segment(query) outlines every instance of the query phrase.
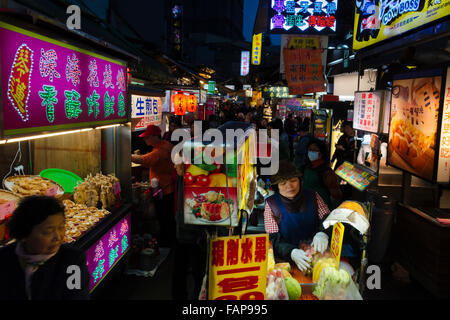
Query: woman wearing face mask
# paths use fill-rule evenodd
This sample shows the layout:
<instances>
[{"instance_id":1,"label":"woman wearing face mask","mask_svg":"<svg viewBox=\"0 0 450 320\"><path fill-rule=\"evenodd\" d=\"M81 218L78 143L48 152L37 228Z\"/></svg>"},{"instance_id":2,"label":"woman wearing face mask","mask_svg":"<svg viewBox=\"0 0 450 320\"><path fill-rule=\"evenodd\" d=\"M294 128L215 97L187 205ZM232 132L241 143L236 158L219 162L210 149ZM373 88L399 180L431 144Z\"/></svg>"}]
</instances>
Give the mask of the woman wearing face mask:
<instances>
[{"instance_id":1,"label":"woman wearing face mask","mask_svg":"<svg viewBox=\"0 0 450 320\"><path fill-rule=\"evenodd\" d=\"M88 298L89 290L89 275L87 269L85 256L83 252L63 244L65 232L65 226L64 205L56 198L44 196L30 196L21 200L18 207L14 211L8 226L10 234L16 241L0 249L0 300L83 300Z\"/></svg>"},{"instance_id":2,"label":"woman wearing face mask","mask_svg":"<svg viewBox=\"0 0 450 320\"><path fill-rule=\"evenodd\" d=\"M328 159L328 150L326 145L322 140L314 139L310 141L308 148L308 158L309 162L306 167L304 172L303 181L305 188L315 191L322 197L329 208L332 209L336 208L340 203L343 198L343 195L336 175L330 166Z\"/></svg>"},{"instance_id":3,"label":"woman wearing face mask","mask_svg":"<svg viewBox=\"0 0 450 320\"><path fill-rule=\"evenodd\" d=\"M324 232L322 222L330 212L328 208L318 193L307 189L303 187L300 179L301 174L291 162L286 160L281 160L279 164L279 170L276 175L272 176L271 181L275 194L266 199L264 216L265 230L269 235L269 238L272 244L275 256L286 261L291 260L296 264L300 271L305 271L309 266L311 261L303 250L299 249L301 242L312 242L313 248L322 253L327 249L328 245L329 235Z\"/></svg>"}]
</instances>

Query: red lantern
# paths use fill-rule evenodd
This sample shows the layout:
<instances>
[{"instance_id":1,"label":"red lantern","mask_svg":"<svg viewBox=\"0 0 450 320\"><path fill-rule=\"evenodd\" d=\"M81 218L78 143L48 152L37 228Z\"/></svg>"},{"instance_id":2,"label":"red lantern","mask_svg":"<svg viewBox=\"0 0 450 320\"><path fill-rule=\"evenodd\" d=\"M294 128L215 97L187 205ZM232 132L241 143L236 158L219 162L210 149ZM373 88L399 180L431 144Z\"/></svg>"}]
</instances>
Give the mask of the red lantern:
<instances>
[{"instance_id":1,"label":"red lantern","mask_svg":"<svg viewBox=\"0 0 450 320\"><path fill-rule=\"evenodd\" d=\"M195 112L197 108L197 99L195 95L194 94L190 94L187 98L187 111L190 112Z\"/></svg>"},{"instance_id":2,"label":"red lantern","mask_svg":"<svg viewBox=\"0 0 450 320\"><path fill-rule=\"evenodd\" d=\"M174 96L174 110L176 115L185 115L186 111L186 95L182 94L184 93L179 93L175 95Z\"/></svg>"}]
</instances>

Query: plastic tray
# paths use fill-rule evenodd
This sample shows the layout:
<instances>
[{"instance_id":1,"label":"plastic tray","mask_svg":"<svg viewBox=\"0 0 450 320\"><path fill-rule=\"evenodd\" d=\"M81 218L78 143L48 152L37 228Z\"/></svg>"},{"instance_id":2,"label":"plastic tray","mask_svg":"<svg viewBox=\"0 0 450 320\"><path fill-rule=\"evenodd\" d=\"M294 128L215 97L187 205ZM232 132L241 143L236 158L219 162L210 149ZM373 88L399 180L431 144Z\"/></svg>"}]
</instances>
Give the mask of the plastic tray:
<instances>
[{"instance_id":1,"label":"plastic tray","mask_svg":"<svg viewBox=\"0 0 450 320\"><path fill-rule=\"evenodd\" d=\"M63 187L66 193L73 193L74 188L81 182L84 180L74 173L66 170L55 168L50 168L42 171L38 174L42 177L49 179L58 183Z\"/></svg>"}]
</instances>

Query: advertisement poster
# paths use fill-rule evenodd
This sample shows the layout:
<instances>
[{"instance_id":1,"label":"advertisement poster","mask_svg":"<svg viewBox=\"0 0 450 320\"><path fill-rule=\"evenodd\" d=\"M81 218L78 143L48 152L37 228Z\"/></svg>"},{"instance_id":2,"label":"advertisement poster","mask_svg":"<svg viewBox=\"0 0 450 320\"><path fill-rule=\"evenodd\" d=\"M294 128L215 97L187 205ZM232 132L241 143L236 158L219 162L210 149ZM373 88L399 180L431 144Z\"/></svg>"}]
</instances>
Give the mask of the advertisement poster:
<instances>
[{"instance_id":1,"label":"advertisement poster","mask_svg":"<svg viewBox=\"0 0 450 320\"><path fill-rule=\"evenodd\" d=\"M210 154L215 157L216 149L208 150L204 146L198 147L194 147L195 142L188 144L185 143L184 152L186 153L191 147L191 164L185 164L184 185L184 219L186 224L226 226L237 226L239 218L238 211L239 208L237 191L238 173L236 155L234 155L234 162L229 159L224 161L235 164L207 164L205 158ZM211 159L207 162L213 163L213 159Z\"/></svg>"},{"instance_id":2,"label":"advertisement poster","mask_svg":"<svg viewBox=\"0 0 450 320\"><path fill-rule=\"evenodd\" d=\"M419 27L436 20L450 15L450 0L373 0L371 1L355 1L356 7L353 37L353 49L358 50L363 48L404 33L415 28Z\"/></svg>"},{"instance_id":3,"label":"advertisement poster","mask_svg":"<svg viewBox=\"0 0 450 320\"><path fill-rule=\"evenodd\" d=\"M258 234L254 235L249 235L225 237L219 237L211 240L210 245L209 259L208 296L208 300L265 300L269 243L268 234Z\"/></svg>"},{"instance_id":4,"label":"advertisement poster","mask_svg":"<svg viewBox=\"0 0 450 320\"><path fill-rule=\"evenodd\" d=\"M391 114L388 148L388 155L387 160L388 164L428 180L433 180L436 145L435 147L439 107L440 103L441 77L436 75L435 77L423 77L411 79L394 80L392 93Z\"/></svg>"},{"instance_id":5,"label":"advertisement poster","mask_svg":"<svg viewBox=\"0 0 450 320\"><path fill-rule=\"evenodd\" d=\"M0 27L0 47L2 112L3 120L3 136L11 136L67 129L74 129L89 126L104 125L127 122L128 118L127 103L127 77L126 64L92 52L1 22Z\"/></svg>"},{"instance_id":6,"label":"advertisement poster","mask_svg":"<svg viewBox=\"0 0 450 320\"><path fill-rule=\"evenodd\" d=\"M450 68L448 68L447 73L445 91L443 112L441 130L439 153L438 171L437 182L444 183L450 183Z\"/></svg>"},{"instance_id":7,"label":"advertisement poster","mask_svg":"<svg viewBox=\"0 0 450 320\"><path fill-rule=\"evenodd\" d=\"M288 83L289 91L289 95L302 95L308 93L321 92L325 91L325 83L323 75L323 68L321 54L321 50L307 49L283 49L285 71L286 79Z\"/></svg>"},{"instance_id":8,"label":"advertisement poster","mask_svg":"<svg viewBox=\"0 0 450 320\"><path fill-rule=\"evenodd\" d=\"M354 129L360 130L368 132L376 133L378 132L380 115L381 109L381 105L383 97L383 92L379 91L373 92L355 92L353 126Z\"/></svg>"},{"instance_id":9,"label":"advertisement poster","mask_svg":"<svg viewBox=\"0 0 450 320\"><path fill-rule=\"evenodd\" d=\"M164 98L136 95L131 95L131 109L132 111L131 128L133 132L143 130L150 124L159 126L162 122L162 99Z\"/></svg>"},{"instance_id":10,"label":"advertisement poster","mask_svg":"<svg viewBox=\"0 0 450 320\"><path fill-rule=\"evenodd\" d=\"M337 20L336 15L338 7L338 0L316 0L302 1L270 0L269 17L269 28L268 33L274 34L279 33L284 34L288 33L293 34L332 34L336 32Z\"/></svg>"}]
</instances>

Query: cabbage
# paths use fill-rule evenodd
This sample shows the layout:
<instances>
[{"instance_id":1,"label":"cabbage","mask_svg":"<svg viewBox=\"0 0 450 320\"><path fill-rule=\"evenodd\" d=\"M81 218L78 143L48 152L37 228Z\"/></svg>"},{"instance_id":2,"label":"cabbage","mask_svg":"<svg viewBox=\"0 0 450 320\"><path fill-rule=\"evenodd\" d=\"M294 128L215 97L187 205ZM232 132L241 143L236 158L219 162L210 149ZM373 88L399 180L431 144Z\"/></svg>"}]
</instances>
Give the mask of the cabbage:
<instances>
[{"instance_id":1,"label":"cabbage","mask_svg":"<svg viewBox=\"0 0 450 320\"><path fill-rule=\"evenodd\" d=\"M348 286L351 280L350 274L346 271L347 270L342 269L340 270L339 271L340 282L344 287Z\"/></svg>"}]
</instances>

